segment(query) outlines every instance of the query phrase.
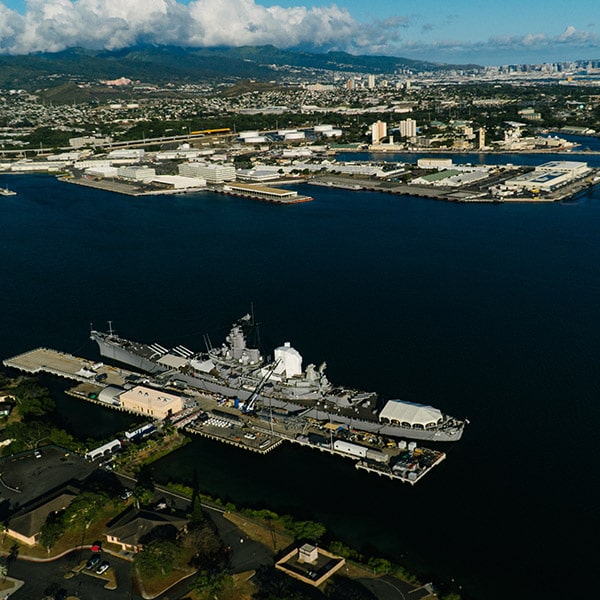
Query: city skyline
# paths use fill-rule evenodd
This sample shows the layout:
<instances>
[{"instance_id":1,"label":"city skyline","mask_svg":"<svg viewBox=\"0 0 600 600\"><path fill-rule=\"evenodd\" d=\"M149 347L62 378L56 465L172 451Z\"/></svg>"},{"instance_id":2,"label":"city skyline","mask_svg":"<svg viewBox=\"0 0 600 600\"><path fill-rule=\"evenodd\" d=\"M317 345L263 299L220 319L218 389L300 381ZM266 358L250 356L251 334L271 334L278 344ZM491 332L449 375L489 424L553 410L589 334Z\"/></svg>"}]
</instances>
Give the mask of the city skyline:
<instances>
[{"instance_id":1,"label":"city skyline","mask_svg":"<svg viewBox=\"0 0 600 600\"><path fill-rule=\"evenodd\" d=\"M0 52L14 54L47 51L53 52L76 46L116 49L143 43L189 46L228 46L273 44L278 47L314 51L341 50L357 54L380 54L447 63L493 65L600 59L600 11L595 0L578 0L568 11L555 0L535 0L526 4L512 0L493 5L469 0L453 5L436 0L423 0L417 5L404 1L374 0L367 5L356 0L344 0L336 4L326 0L130 0L126 3L116 0L0 0Z\"/></svg>"}]
</instances>

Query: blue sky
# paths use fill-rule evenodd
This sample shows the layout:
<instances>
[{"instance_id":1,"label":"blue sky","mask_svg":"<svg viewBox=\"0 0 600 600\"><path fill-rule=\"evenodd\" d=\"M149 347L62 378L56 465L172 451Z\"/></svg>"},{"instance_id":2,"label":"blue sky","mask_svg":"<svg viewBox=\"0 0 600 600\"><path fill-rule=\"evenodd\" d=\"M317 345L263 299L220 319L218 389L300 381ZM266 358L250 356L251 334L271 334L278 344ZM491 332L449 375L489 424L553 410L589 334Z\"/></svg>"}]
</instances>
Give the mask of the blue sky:
<instances>
[{"instance_id":1,"label":"blue sky","mask_svg":"<svg viewBox=\"0 0 600 600\"><path fill-rule=\"evenodd\" d=\"M316 0L0 0L0 51L14 53L44 50L53 51L76 45L116 48L141 42L204 45L224 44L228 45L272 43L277 46L323 50L334 49L366 54L373 53L403 56L443 62L497 64L586 59L600 59L600 0L577 0L569 3L557 0L506 0L499 2L468 0L452 3L435 0L408 1L404 0L341 0L336 3Z\"/></svg>"}]
</instances>

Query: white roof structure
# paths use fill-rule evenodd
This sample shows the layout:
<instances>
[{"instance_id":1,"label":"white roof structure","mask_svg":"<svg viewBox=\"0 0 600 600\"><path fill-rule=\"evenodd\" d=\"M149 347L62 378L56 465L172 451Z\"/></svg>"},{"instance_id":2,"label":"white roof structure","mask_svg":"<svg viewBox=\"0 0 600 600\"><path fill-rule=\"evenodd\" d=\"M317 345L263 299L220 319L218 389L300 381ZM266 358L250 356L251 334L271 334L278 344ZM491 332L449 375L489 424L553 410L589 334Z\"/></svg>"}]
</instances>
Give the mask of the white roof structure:
<instances>
[{"instance_id":1,"label":"white roof structure","mask_svg":"<svg viewBox=\"0 0 600 600\"><path fill-rule=\"evenodd\" d=\"M205 373L209 373L216 367L212 360L209 359L204 361L192 360L190 362L191 366L195 369L201 371Z\"/></svg>"},{"instance_id":2,"label":"white roof structure","mask_svg":"<svg viewBox=\"0 0 600 600\"><path fill-rule=\"evenodd\" d=\"M190 177L174 175L163 175L152 178L152 181L161 184L172 187L174 189L184 189L206 187L206 180L201 178Z\"/></svg>"},{"instance_id":3,"label":"white roof structure","mask_svg":"<svg viewBox=\"0 0 600 600\"><path fill-rule=\"evenodd\" d=\"M169 353L159 358L158 362L163 365L171 368L180 369L186 365L188 361L184 358L180 356L173 354Z\"/></svg>"},{"instance_id":4,"label":"white roof structure","mask_svg":"<svg viewBox=\"0 0 600 600\"><path fill-rule=\"evenodd\" d=\"M443 419L442 412L433 407L399 400L389 400L379 415L379 421L393 423L415 428L425 429L437 426Z\"/></svg>"}]
</instances>

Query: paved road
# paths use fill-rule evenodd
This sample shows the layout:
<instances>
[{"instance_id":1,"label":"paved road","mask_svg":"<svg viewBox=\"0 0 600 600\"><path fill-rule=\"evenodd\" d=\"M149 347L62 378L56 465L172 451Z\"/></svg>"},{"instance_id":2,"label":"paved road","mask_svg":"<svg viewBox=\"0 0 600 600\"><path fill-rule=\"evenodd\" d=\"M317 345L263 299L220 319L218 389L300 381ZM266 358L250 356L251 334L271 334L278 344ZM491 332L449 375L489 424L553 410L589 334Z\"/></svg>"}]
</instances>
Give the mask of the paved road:
<instances>
[{"instance_id":1,"label":"paved road","mask_svg":"<svg viewBox=\"0 0 600 600\"><path fill-rule=\"evenodd\" d=\"M362 578L357 580L366 588L370 591L380 600L418 600L429 595L428 591L425 587L416 589L408 584L396 578L388 575L378 578Z\"/></svg>"}]
</instances>

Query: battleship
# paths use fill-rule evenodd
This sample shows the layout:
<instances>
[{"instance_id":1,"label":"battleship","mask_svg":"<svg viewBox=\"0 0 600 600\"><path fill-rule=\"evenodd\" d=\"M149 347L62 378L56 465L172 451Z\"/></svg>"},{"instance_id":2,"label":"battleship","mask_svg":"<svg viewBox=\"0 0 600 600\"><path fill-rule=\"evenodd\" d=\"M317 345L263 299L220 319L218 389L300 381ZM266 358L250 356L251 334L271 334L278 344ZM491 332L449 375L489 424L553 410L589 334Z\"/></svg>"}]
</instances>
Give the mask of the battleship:
<instances>
[{"instance_id":1,"label":"battleship","mask_svg":"<svg viewBox=\"0 0 600 600\"><path fill-rule=\"evenodd\" d=\"M128 365L151 375L159 382L179 386L189 386L200 391L236 399L243 411L273 411L307 423L314 422L391 437L437 442L454 442L460 440L466 422L450 416L431 406L400 400L383 400L376 392L368 392L331 385L325 373L326 363L319 365L310 364L303 370L301 354L287 342L275 349L273 359L267 361L258 348L248 346L248 333L253 325L252 316L246 315L233 324L222 345L214 348L206 337L206 352L195 352L181 345L168 349L157 343L148 344L131 341L117 335L110 322L108 333L91 329L90 336L98 345L101 356Z\"/></svg>"}]
</instances>

